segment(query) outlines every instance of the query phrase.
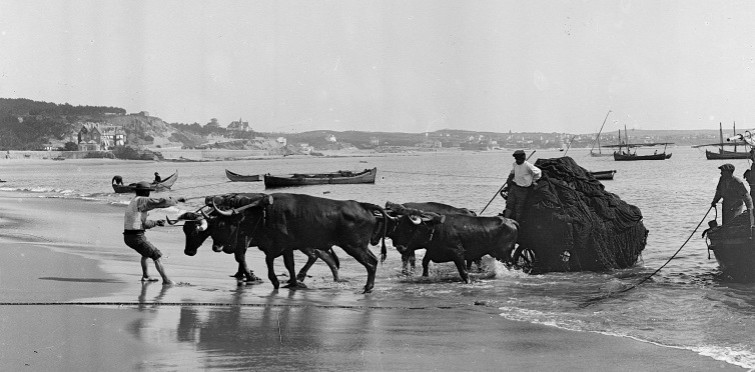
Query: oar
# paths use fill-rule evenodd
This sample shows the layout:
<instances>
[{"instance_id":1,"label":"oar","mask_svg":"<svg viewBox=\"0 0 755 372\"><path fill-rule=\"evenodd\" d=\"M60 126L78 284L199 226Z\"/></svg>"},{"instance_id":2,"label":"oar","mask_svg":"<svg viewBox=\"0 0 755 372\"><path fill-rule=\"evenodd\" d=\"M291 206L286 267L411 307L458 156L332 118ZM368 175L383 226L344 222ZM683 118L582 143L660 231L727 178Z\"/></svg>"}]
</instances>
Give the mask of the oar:
<instances>
[{"instance_id":1,"label":"oar","mask_svg":"<svg viewBox=\"0 0 755 372\"><path fill-rule=\"evenodd\" d=\"M505 181L501 186L486 205L480 212L479 215L482 215L487 208L492 202L495 198L503 189L506 185ZM535 150L534 149L526 159L527 160L537 151Z\"/></svg>"}]
</instances>

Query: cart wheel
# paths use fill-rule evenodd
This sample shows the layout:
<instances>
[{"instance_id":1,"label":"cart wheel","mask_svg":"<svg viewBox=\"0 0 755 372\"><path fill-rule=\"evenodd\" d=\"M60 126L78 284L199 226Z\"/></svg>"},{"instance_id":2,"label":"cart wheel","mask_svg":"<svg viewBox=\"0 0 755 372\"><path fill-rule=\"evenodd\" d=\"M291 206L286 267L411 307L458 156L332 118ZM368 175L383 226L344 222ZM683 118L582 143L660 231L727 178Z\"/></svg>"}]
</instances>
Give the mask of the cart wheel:
<instances>
[{"instance_id":1,"label":"cart wheel","mask_svg":"<svg viewBox=\"0 0 755 372\"><path fill-rule=\"evenodd\" d=\"M536 261L536 255L534 251L528 248L518 247L514 253L513 258L514 266L520 268L524 272L528 274L532 272L534 269Z\"/></svg>"}]
</instances>

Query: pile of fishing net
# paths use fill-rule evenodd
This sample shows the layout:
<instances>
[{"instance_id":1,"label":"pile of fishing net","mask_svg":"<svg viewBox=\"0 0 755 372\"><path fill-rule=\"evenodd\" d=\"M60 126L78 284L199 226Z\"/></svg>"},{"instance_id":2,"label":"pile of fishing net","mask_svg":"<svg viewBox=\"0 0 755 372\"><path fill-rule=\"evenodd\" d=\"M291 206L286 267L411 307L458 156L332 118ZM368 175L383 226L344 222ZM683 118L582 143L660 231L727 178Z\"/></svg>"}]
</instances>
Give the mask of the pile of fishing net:
<instances>
[{"instance_id":1,"label":"pile of fishing net","mask_svg":"<svg viewBox=\"0 0 755 372\"><path fill-rule=\"evenodd\" d=\"M519 239L520 250L531 250L535 255L535 260L532 264L534 272L563 271L602 271L633 266L645 247L648 230L643 226L641 210L623 201L615 194L605 191L604 186L570 157L540 159L534 164L543 171L542 177L527 199L524 212L520 222Z\"/></svg>"}]
</instances>

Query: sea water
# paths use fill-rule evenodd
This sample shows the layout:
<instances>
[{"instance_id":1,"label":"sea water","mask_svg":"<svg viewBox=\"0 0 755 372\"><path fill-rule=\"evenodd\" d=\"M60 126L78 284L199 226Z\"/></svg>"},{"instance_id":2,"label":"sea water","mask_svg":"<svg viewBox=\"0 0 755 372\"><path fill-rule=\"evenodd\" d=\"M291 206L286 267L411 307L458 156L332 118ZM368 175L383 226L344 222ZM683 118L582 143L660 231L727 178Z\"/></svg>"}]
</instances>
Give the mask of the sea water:
<instances>
[{"instance_id":1,"label":"sea water","mask_svg":"<svg viewBox=\"0 0 755 372\"><path fill-rule=\"evenodd\" d=\"M718 166L726 162L735 164L738 177L749 167L748 160L706 160L703 151L682 147L669 148L673 158L663 161L616 162L610 157L590 157L585 149L571 149L567 154L588 171L617 170L614 180L602 181L607 190L641 209L649 233L647 245L636 267L604 273L555 273L532 275L508 270L490 258L484 261L485 271L473 274L474 284L461 284L453 263L432 264L429 278L401 276L399 255L389 246L389 259L379 267L373 295L383 300L416 298L418 303L433 306L479 301L500 309L500 317L568 329L604 333L689 350L747 368L755 368L755 285L728 282L720 278L716 261L710 257L701 233L713 215L707 215L719 175ZM375 185L326 185L278 189L266 192L293 192L336 199L350 199L382 205L387 201L398 202L435 201L479 211L490 203L483 215L496 215L506 203L495 195L511 168L511 152L460 152L408 153L361 157L295 158L182 163L99 160L36 161L14 160L2 165L0 189L36 197L67 198L126 205L131 195L113 193L109 182L114 175L121 175L126 183L152 179L155 170L164 178L177 171L180 177L171 191L156 193L152 196L182 196L194 198L181 208L189 210L201 206L201 196L235 192L265 192L263 183L229 183L224 174L225 168L240 174L263 174L308 173L379 168ZM299 301L318 301L328 304L349 305L366 278L364 268L337 248L342 261L341 275L351 280L345 283L333 283L324 264L316 264L306 284L324 296L300 295ZM228 302L226 292L217 289L230 284L228 276L234 269L230 256L225 256L225 266L207 270L207 261L196 260L177 268L171 263L171 273L179 272L200 283L216 276L219 284L208 284L191 294L184 289L182 295L200 303L208 300ZM249 250L250 265L263 277L260 252ZM530 161L565 155L557 150L537 150ZM621 294L665 264L681 248L678 254L659 272L639 286ZM302 255L297 256L297 269L303 264ZM174 217L183 209L172 209ZM277 263L279 272L283 270L282 262Z\"/></svg>"}]
</instances>

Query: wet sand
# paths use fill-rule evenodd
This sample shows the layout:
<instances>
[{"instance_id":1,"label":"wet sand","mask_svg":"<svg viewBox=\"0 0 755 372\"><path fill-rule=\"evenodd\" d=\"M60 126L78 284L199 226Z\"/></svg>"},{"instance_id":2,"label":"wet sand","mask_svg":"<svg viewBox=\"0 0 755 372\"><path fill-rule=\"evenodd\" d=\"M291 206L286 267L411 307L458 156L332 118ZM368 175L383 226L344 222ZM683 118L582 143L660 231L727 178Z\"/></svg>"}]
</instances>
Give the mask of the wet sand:
<instances>
[{"instance_id":1,"label":"wet sand","mask_svg":"<svg viewBox=\"0 0 755 372\"><path fill-rule=\"evenodd\" d=\"M167 228L148 232L148 237L166 254L165 267L173 280L182 284L164 287L159 283L141 284L138 257L121 242L123 208L78 200L20 198L13 194L0 194L0 297L0 370L187 370L208 369L277 370L515 370L738 370L742 369L689 351L653 345L625 338L562 329L502 319L497 308L472 303L445 307L405 306L412 301L380 301L347 289L334 295L313 290L295 295L285 288L274 292L267 282L258 286L234 287L226 277L234 268L231 256L206 254L202 260L182 256L183 238L179 228Z\"/></svg>"}]
</instances>

